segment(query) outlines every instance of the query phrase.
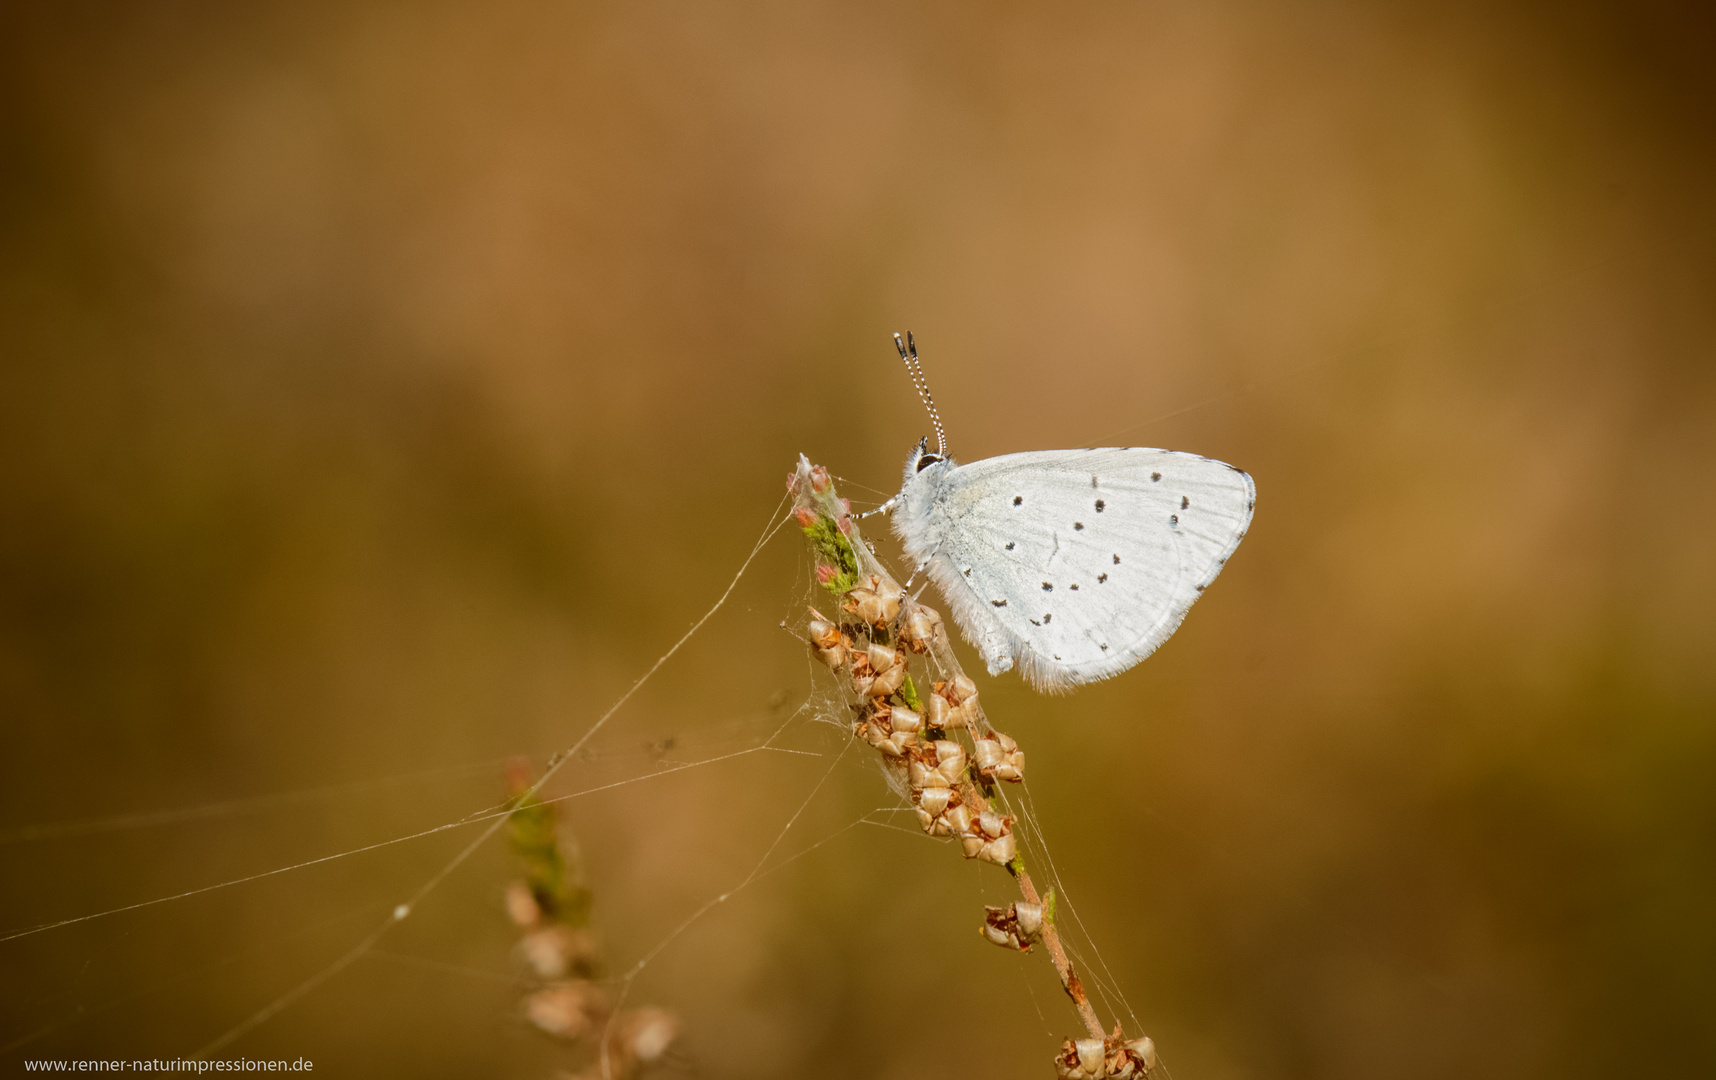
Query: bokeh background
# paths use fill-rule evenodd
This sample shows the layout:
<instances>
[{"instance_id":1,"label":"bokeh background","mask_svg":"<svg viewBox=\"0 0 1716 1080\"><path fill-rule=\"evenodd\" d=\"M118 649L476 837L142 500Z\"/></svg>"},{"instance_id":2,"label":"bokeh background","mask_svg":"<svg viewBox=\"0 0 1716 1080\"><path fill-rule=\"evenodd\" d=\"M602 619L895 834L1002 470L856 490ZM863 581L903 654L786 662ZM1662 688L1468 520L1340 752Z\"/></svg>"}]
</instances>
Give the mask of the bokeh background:
<instances>
[{"instance_id":1,"label":"bokeh background","mask_svg":"<svg viewBox=\"0 0 1716 1080\"><path fill-rule=\"evenodd\" d=\"M1261 490L1255 526L1231 566L1167 647L1124 678L1048 700L1009 677L983 683L991 714L1028 747L1032 790L1067 890L1120 991L1179 1079L1712 1074L1716 1069L1716 483L1716 258L1711 207L1716 38L1692 5L1419 3L709 4L704 3L8 4L0 43L0 927L8 931L222 883L454 821L499 799L506 760L567 746L718 597L775 512L796 453L827 463L856 502L884 498L925 423L887 335L915 329L958 456L1121 442L1193 450L1247 467ZM981 944L977 909L1006 883L921 837L850 823L889 800L873 767L830 726L789 726L781 744L823 757L760 753L652 779L662 767L760 744L814 688L802 647L778 627L810 596L800 544L784 532L757 559L728 604L555 781L555 792L636 780L568 803L610 967L622 971L751 870L802 806L776 858L828 841L732 897L651 960L632 993L684 1018L675 1075L742 1077L1050 1076L1049 1053L1076 1025L1047 966ZM470 839L466 828L0 944L0 1037L11 1069L24 1057L167 1056L200 1047L336 959ZM499 843L477 852L377 948L231 1046L234 1055L308 1057L332 1076L550 1077L567 1055L520 1020L502 891L514 868Z\"/></svg>"}]
</instances>

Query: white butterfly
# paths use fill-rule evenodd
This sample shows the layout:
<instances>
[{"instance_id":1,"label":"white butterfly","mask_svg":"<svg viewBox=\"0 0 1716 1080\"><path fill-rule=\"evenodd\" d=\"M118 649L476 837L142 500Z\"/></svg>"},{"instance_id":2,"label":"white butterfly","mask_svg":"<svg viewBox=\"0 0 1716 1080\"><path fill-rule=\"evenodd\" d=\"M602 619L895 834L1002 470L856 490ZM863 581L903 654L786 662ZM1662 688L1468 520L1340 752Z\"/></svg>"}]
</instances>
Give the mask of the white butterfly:
<instances>
[{"instance_id":1,"label":"white butterfly","mask_svg":"<svg viewBox=\"0 0 1716 1080\"><path fill-rule=\"evenodd\" d=\"M1040 690L1059 691L1118 674L1145 658L1170 636L1237 547L1251 522L1256 490L1250 475L1224 463L1189 453L1138 447L1040 451L1003 455L961 466L947 455L945 436L917 364L915 346L895 340L932 415L939 443L935 452L922 440L907 461L903 488L887 505L906 553L938 586L967 640L979 650L992 675L1017 667Z\"/></svg>"}]
</instances>

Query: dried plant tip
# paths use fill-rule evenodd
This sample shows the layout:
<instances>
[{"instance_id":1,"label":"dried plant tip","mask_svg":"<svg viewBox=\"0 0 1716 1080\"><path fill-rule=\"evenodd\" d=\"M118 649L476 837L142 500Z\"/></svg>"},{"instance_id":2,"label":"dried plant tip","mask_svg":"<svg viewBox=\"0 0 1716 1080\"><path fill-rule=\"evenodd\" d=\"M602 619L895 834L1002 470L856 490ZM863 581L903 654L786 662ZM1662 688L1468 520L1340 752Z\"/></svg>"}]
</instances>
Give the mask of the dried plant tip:
<instances>
[{"instance_id":1,"label":"dried plant tip","mask_svg":"<svg viewBox=\"0 0 1716 1080\"><path fill-rule=\"evenodd\" d=\"M942 621L940 615L932 609L915 604L902 621L899 635L908 648L919 654L928 653L936 641L937 634L942 630Z\"/></svg>"},{"instance_id":2,"label":"dried plant tip","mask_svg":"<svg viewBox=\"0 0 1716 1080\"><path fill-rule=\"evenodd\" d=\"M1056 1073L1059 1080L1101 1080L1106 1070L1104 1041L1100 1039L1088 1039L1074 1040L1069 1038L1064 1041L1061 1050L1055 1059Z\"/></svg>"},{"instance_id":3,"label":"dried plant tip","mask_svg":"<svg viewBox=\"0 0 1716 1080\"><path fill-rule=\"evenodd\" d=\"M810 476L813 490L818 493L826 491L830 484L830 476L825 467L818 465L810 468Z\"/></svg>"},{"instance_id":4,"label":"dried plant tip","mask_svg":"<svg viewBox=\"0 0 1716 1080\"><path fill-rule=\"evenodd\" d=\"M529 995L523 1003L527 1020L546 1033L568 1040L576 1040L599 1028L606 1020L607 1006L606 997L599 988L589 982L575 981L556 985Z\"/></svg>"},{"instance_id":5,"label":"dried plant tip","mask_svg":"<svg viewBox=\"0 0 1716 1080\"><path fill-rule=\"evenodd\" d=\"M506 907L509 916L516 925L527 929L536 927L541 921L543 914L542 908L527 884L522 881L515 881L508 886L506 894Z\"/></svg>"}]
</instances>

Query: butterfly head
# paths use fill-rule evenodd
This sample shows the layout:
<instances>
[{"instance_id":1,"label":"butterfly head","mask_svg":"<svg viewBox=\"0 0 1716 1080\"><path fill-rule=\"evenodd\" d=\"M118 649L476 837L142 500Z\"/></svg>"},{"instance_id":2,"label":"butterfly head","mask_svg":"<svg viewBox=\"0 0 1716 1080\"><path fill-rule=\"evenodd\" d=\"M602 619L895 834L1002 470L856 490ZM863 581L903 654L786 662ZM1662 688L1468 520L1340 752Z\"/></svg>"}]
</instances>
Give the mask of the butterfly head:
<instances>
[{"instance_id":1,"label":"butterfly head","mask_svg":"<svg viewBox=\"0 0 1716 1080\"><path fill-rule=\"evenodd\" d=\"M915 482L937 480L954 463L950 457L929 447L927 438L923 438L912 450L905 463L903 489L909 489L915 486L926 486Z\"/></svg>"}]
</instances>

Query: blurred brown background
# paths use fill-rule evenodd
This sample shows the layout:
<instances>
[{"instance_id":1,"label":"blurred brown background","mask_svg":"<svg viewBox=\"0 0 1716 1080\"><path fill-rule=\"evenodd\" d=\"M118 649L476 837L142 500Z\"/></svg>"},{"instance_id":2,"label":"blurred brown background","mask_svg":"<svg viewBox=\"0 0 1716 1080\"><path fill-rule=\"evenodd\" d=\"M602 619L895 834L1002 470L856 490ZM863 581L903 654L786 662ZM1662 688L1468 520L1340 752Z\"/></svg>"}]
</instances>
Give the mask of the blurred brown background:
<instances>
[{"instance_id":1,"label":"blurred brown background","mask_svg":"<svg viewBox=\"0 0 1716 1080\"><path fill-rule=\"evenodd\" d=\"M1672 5L1257 5L1153 0L1107 4L8 4L0 37L0 872L4 931L228 881L453 821L499 798L505 759L565 747L714 600L773 513L797 451L830 465L855 500L883 498L925 423L887 334L915 329L958 456L1118 442L1192 449L1250 469L1261 491L1255 526L1235 561L1171 643L1138 670L1066 698L1040 699L1011 676L984 684L991 712L1028 747L1034 796L1067 887L1123 994L1179 1079L1716 1073L1716 568L1711 28ZM649 964L634 993L685 1018L676 1076L1050 1076L1049 1053L1076 1026L1047 965L983 946L973 930L1005 882L906 832L844 825L889 800L872 765L852 754L790 832L776 857L835 838L719 907ZM170 1055L198 1048L338 957L469 840L467 828L0 945L0 1036L7 1058ZM501 892L513 868L499 843L464 864L381 947L231 1047L234 1054L313 1058L319 1076L550 1076L561 1051L519 1021ZM831 759L757 754L573 800L566 819L581 841L610 965L621 970L754 867ZM776 624L803 611L806 560L783 533L712 622L559 778L562 793L757 744L812 687L804 655ZM792 728L782 745L834 755L839 731Z\"/></svg>"}]
</instances>

